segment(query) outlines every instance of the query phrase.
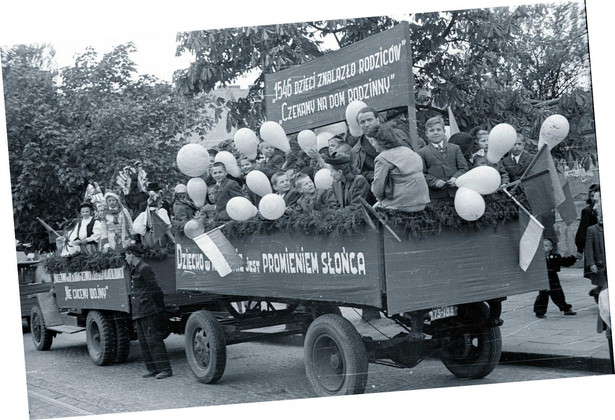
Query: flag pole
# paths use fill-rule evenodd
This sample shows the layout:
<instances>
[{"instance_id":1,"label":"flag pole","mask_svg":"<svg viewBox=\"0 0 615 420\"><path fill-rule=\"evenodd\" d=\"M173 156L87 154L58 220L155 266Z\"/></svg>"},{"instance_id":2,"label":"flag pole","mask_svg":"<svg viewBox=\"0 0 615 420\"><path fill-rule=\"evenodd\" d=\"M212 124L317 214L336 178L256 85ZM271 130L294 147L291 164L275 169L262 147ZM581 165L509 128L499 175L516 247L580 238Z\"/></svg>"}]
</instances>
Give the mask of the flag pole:
<instances>
[{"instance_id":1,"label":"flag pole","mask_svg":"<svg viewBox=\"0 0 615 420\"><path fill-rule=\"evenodd\" d=\"M539 157L540 156L544 149L548 147L547 144L543 144L543 146L542 147L534 157L522 175L519 181L523 180L525 176L534 166ZM514 192L520 186L520 182L514 186L513 191Z\"/></svg>"},{"instance_id":2,"label":"flag pole","mask_svg":"<svg viewBox=\"0 0 615 420\"><path fill-rule=\"evenodd\" d=\"M525 208L506 188L504 188L500 191L502 191L512 200L517 204L522 211L543 229L544 229L544 226L532 215L530 211Z\"/></svg>"}]
</instances>

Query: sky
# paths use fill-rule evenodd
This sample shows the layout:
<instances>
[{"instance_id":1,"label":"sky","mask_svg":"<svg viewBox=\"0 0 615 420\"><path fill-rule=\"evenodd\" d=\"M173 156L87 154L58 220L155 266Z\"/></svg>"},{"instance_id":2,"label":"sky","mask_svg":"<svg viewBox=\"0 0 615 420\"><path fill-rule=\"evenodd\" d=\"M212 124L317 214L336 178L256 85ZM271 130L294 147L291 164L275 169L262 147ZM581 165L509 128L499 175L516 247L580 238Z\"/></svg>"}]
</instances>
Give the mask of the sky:
<instances>
[{"instance_id":1,"label":"sky","mask_svg":"<svg viewBox=\"0 0 615 420\"><path fill-rule=\"evenodd\" d=\"M259 1L236 0L229 2L175 0L162 2L150 1L107 0L103 2L24 0L3 2L0 6L0 45L47 42L56 46L58 65L68 64L75 52L82 51L85 46L92 45L101 53L109 51L112 46L130 40L135 41L140 52L133 57L142 71L169 81L175 68L187 67L187 62L175 58L175 33L182 31L264 24L275 22L290 22L378 15L532 3L537 1L489 0L431 0L427 2L384 0L360 2L321 0L298 2L263 0ZM465 418L464 414L484 417L489 409L494 413L515 412L519 418L536 418L542 414L549 417L588 418L600 415L601 410L612 411L612 391L615 377L603 377L493 385L359 396L355 398L307 400L258 404L178 410L182 418L201 418L205 415L221 418L234 418L241 416L268 418L292 411L292 418L330 418L332 412L344 417L363 418L381 415L395 415L400 417ZM8 418L27 419L27 394L19 311L16 263L14 251L10 184L3 102L0 96L0 193L5 198L0 201L0 213L4 221L0 225L0 245L7 274L0 295L0 305L4 342L0 349L0 360L6 361L1 378L3 387L3 401L12 401L10 406L3 406L3 412L12 413ZM603 0L587 0L592 76L598 145L601 161L607 161L613 151L611 130L613 89L612 76L613 4ZM613 211L612 198L615 194L612 182L603 182L602 189L605 211L606 249L615 249L615 224L607 223ZM101 418L124 418L155 419L178 415L178 411L96 417ZM615 165L605 165L600 169L603 181L615 179ZM263 375L275 375L264 370ZM420 407L408 408L411 403ZM407 380L413 380L410 371Z\"/></svg>"}]
</instances>

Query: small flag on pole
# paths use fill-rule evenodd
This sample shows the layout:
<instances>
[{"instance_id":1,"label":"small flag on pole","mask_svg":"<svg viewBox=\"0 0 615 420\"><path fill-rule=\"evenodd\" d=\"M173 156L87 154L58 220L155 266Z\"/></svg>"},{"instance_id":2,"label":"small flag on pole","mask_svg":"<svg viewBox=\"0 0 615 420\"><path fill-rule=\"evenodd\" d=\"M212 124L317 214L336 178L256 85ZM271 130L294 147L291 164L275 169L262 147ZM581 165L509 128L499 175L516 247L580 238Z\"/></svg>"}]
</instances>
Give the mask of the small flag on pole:
<instances>
[{"instance_id":1,"label":"small flag on pole","mask_svg":"<svg viewBox=\"0 0 615 420\"><path fill-rule=\"evenodd\" d=\"M451 107L449 105L448 109L448 113L450 132L450 136L460 132L459 128L454 117Z\"/></svg>"},{"instance_id":2,"label":"small flag on pole","mask_svg":"<svg viewBox=\"0 0 615 420\"><path fill-rule=\"evenodd\" d=\"M564 202L566 198L553 160L549 149L545 143L530 163L520 180L527 195L526 184L534 175L547 171L550 179L540 178L540 182L545 183L541 188L549 191L548 196L549 201L548 204L549 208L548 211L555 210L558 206ZM532 213L536 215L542 214L545 211L539 211L536 209L532 208Z\"/></svg>"},{"instance_id":3,"label":"small flag on pole","mask_svg":"<svg viewBox=\"0 0 615 420\"><path fill-rule=\"evenodd\" d=\"M212 263L214 268L222 278L229 274L234 270L243 266L243 260L239 255L234 247L221 231L220 227L193 238L194 241L205 255Z\"/></svg>"},{"instance_id":4,"label":"small flag on pole","mask_svg":"<svg viewBox=\"0 0 615 420\"><path fill-rule=\"evenodd\" d=\"M566 224L568 226L572 224L577 218L577 213L576 206L574 202L568 181L566 181L562 187L565 197L565 201L560 204L557 209L562 219Z\"/></svg>"},{"instance_id":5,"label":"small flag on pole","mask_svg":"<svg viewBox=\"0 0 615 420\"><path fill-rule=\"evenodd\" d=\"M526 271L531 263L541 243L542 235L544 228L534 217L530 217L524 212L519 212L520 231L523 232L519 244L519 264L522 270Z\"/></svg>"}]
</instances>

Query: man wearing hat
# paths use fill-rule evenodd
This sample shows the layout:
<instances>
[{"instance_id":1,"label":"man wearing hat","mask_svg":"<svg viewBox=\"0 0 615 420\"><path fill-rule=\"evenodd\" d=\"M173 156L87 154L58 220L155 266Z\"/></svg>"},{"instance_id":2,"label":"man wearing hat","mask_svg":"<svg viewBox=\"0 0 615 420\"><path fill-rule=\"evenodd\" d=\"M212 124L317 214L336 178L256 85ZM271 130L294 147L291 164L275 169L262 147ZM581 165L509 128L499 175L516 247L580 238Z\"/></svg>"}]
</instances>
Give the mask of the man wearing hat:
<instances>
[{"instance_id":1,"label":"man wearing hat","mask_svg":"<svg viewBox=\"0 0 615 420\"><path fill-rule=\"evenodd\" d=\"M147 209L147 207L161 207L166 210L167 214L171 214L171 206L167 201L163 199L162 195L162 191L163 187L157 182L149 182L147 185L148 196L147 200L142 201L139 205L139 213L141 213Z\"/></svg>"},{"instance_id":2,"label":"man wearing hat","mask_svg":"<svg viewBox=\"0 0 615 420\"><path fill-rule=\"evenodd\" d=\"M83 202L79 208L81 218L69 236L69 244L73 247L80 248L81 252L88 253L95 251L102 236L103 230L101 222L93 217L94 212L94 208L92 204L88 202Z\"/></svg>"},{"instance_id":3,"label":"man wearing hat","mask_svg":"<svg viewBox=\"0 0 615 420\"><path fill-rule=\"evenodd\" d=\"M130 245L125 250L125 258L127 263L131 268L131 301L132 317L138 336L139 343L144 357L148 373L143 375L144 378L153 377L162 379L172 376L172 371L169 358L163 341L166 335L166 325L167 321L162 289L157 284L152 268L142 260L143 250L140 246Z\"/></svg>"}]
</instances>

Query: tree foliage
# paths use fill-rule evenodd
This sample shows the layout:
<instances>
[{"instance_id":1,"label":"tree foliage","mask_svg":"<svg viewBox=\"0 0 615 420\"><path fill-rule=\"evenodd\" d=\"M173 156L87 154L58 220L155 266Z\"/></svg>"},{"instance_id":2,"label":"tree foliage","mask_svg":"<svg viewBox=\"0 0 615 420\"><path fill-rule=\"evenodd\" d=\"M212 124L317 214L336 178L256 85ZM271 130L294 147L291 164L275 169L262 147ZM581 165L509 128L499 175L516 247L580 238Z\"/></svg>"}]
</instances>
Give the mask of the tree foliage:
<instances>
[{"instance_id":1,"label":"tree foliage","mask_svg":"<svg viewBox=\"0 0 615 420\"><path fill-rule=\"evenodd\" d=\"M138 75L130 55L134 50L133 44L125 44L100 57L94 50L88 49L76 57L74 65L57 71L52 69L53 50L43 46L17 46L2 52L2 63L16 236L21 240L42 246L46 240L46 233L35 217L54 223L73 218L77 212L76 207L82 199L88 182L92 180L107 188L115 188L115 177L118 170L138 160L142 162L151 180L169 184L183 178L176 169L175 156L188 137L202 138L214 121L207 110L220 111L210 95L202 94L190 98L178 95L173 86L146 75Z\"/></svg>"},{"instance_id":2,"label":"tree foliage","mask_svg":"<svg viewBox=\"0 0 615 420\"><path fill-rule=\"evenodd\" d=\"M588 77L588 52L584 12L576 2L551 5L528 5L511 8L479 9L417 14L409 16L419 131L425 120L439 112L446 117L446 107L451 107L461 130L468 131L476 127L490 128L505 121L513 125L529 138L536 139L543 119L559 110L574 123L583 119L583 126L592 124L591 94L587 87L581 89L582 80ZM399 22L390 17L375 17L285 24L182 33L178 35L178 54L188 51L196 57L190 68L176 73L175 82L181 93L188 95L210 90L220 84L231 83L239 76L255 69L262 71L251 86L248 98L225 103L229 111L227 126L258 127L264 118L263 103L263 75L297 65L326 53L321 40L331 36L340 48L390 28ZM386 117L404 120L403 110L392 110ZM544 104L561 99L563 105L556 109ZM585 107L570 107L570 101L583 103Z\"/></svg>"}]
</instances>

